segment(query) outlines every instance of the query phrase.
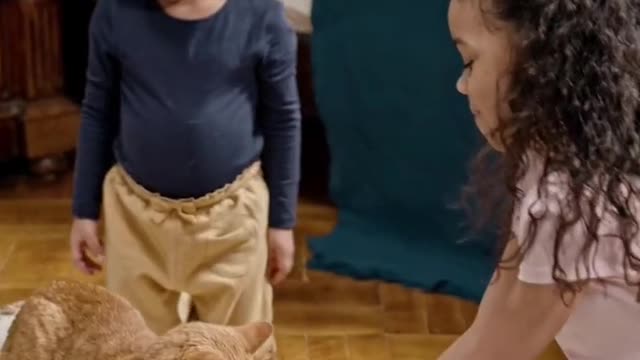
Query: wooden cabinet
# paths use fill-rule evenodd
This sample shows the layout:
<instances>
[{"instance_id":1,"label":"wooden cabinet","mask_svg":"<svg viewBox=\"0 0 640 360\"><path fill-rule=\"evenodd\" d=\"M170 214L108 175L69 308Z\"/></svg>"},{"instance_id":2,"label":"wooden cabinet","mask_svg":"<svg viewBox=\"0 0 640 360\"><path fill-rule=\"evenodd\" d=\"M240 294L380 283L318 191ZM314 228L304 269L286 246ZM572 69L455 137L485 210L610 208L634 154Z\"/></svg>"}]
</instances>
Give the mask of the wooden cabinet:
<instances>
[{"instance_id":1,"label":"wooden cabinet","mask_svg":"<svg viewBox=\"0 0 640 360\"><path fill-rule=\"evenodd\" d=\"M0 138L3 143L0 147L0 159L20 156L29 160L34 164L33 169L46 173L53 169L48 165L57 163L51 159L56 158L74 149L79 125L80 114L79 107L63 95L64 86L60 4L60 0L0 0Z\"/></svg>"},{"instance_id":2,"label":"wooden cabinet","mask_svg":"<svg viewBox=\"0 0 640 360\"><path fill-rule=\"evenodd\" d=\"M19 156L19 150L20 152L18 131L19 111L13 104L8 103L2 104L0 100L0 161L6 161Z\"/></svg>"},{"instance_id":3,"label":"wooden cabinet","mask_svg":"<svg viewBox=\"0 0 640 360\"><path fill-rule=\"evenodd\" d=\"M302 12L291 6L287 8L287 16L291 25L298 35L297 82L301 102L302 124L302 151L300 192L305 198L322 201L329 201L329 173L330 155L324 126L322 122L316 105L313 81L312 60L312 35L313 29L309 14Z\"/></svg>"},{"instance_id":4,"label":"wooden cabinet","mask_svg":"<svg viewBox=\"0 0 640 360\"><path fill-rule=\"evenodd\" d=\"M18 157L29 160L35 173L47 174L56 168L57 159L66 159L61 155L72 152L75 148L80 118L78 103L83 98L88 40L86 35L91 14L95 5L94 1L48 0L0 0L0 161ZM309 193L326 193L329 156L323 126L319 119L314 99L311 61L312 26L309 15L288 6L287 15L299 37L298 62L298 85L302 104L303 126L303 165L304 189L309 189ZM63 93L73 97L73 102Z\"/></svg>"},{"instance_id":5,"label":"wooden cabinet","mask_svg":"<svg viewBox=\"0 0 640 360\"><path fill-rule=\"evenodd\" d=\"M291 6L285 7L287 18L292 29L296 32L298 39L297 78L297 83L300 95L302 116L304 119L308 119L317 117L317 113L314 96L313 89L311 50L312 28L311 20L309 14L304 13ZM298 0L288 0L285 4L289 2L294 3Z\"/></svg>"},{"instance_id":6,"label":"wooden cabinet","mask_svg":"<svg viewBox=\"0 0 640 360\"><path fill-rule=\"evenodd\" d=\"M5 0L0 3L0 23L2 27L0 43L0 87L7 97L20 97L27 100L57 95L62 87L62 76L61 39L59 27L59 10L58 1L52 0L38 0L34 1L16 0Z\"/></svg>"}]
</instances>

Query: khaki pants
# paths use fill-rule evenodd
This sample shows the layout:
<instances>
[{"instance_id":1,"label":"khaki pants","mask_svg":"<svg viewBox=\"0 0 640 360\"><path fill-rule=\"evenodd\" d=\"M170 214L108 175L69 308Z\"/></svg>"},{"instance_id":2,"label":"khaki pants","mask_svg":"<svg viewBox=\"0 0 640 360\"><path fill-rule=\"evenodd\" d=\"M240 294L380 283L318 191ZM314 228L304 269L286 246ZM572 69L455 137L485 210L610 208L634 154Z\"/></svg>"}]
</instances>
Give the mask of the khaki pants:
<instances>
[{"instance_id":1,"label":"khaki pants","mask_svg":"<svg viewBox=\"0 0 640 360\"><path fill-rule=\"evenodd\" d=\"M256 163L239 176L236 181L213 193L197 199L171 200L151 193L137 184L117 165L106 175L103 198L105 234L107 288L123 296L139 309L151 329L160 335L181 322L176 308L181 293L189 294L198 319L206 322L229 325L240 325L254 321L272 321L272 289L265 276L268 253L266 239L268 212L268 191L260 170L260 164Z\"/></svg>"}]
</instances>

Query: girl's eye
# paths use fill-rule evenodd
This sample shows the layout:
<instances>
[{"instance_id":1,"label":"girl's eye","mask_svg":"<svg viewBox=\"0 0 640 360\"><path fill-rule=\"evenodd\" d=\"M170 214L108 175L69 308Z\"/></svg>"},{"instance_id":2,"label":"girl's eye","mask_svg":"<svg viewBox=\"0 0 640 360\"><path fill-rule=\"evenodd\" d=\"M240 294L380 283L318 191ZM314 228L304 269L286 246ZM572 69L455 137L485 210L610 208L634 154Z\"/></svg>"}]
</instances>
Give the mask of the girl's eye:
<instances>
[{"instance_id":1,"label":"girl's eye","mask_svg":"<svg viewBox=\"0 0 640 360\"><path fill-rule=\"evenodd\" d=\"M464 69L467 70L471 70L471 69L473 65L473 61L470 61L464 64Z\"/></svg>"}]
</instances>

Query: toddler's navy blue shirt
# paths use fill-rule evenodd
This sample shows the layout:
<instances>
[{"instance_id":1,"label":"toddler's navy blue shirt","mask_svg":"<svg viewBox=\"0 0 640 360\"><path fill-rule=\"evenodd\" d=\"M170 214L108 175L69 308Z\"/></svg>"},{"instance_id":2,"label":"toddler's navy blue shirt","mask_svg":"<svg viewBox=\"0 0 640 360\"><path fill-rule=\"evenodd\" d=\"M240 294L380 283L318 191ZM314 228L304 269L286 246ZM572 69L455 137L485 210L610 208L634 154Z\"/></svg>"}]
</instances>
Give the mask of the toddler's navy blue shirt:
<instances>
[{"instance_id":1,"label":"toddler's navy blue shirt","mask_svg":"<svg viewBox=\"0 0 640 360\"><path fill-rule=\"evenodd\" d=\"M99 0L90 24L90 53L76 165L73 212L76 217L97 219L100 213L103 179L115 160L139 183L150 191L172 198L195 198L213 191L234 180L244 169L257 160L262 160L265 176L270 192L270 227L290 228L294 225L299 181L300 135L300 108L296 82L296 37L286 20L283 5L277 0L228 0L219 12L205 19L194 21L180 20L167 15L155 0Z\"/></svg>"}]
</instances>

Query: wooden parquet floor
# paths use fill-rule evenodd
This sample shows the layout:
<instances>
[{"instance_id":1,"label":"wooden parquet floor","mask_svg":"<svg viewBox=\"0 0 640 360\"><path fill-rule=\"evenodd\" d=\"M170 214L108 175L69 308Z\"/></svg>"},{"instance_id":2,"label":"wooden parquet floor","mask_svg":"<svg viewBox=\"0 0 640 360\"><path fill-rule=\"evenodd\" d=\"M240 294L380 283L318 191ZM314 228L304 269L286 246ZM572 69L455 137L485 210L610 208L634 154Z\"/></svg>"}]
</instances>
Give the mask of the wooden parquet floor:
<instances>
[{"instance_id":1,"label":"wooden parquet floor","mask_svg":"<svg viewBox=\"0 0 640 360\"><path fill-rule=\"evenodd\" d=\"M399 286L370 281L364 282L307 270L304 265L310 255L307 249L305 238L330 232L336 220L335 210L330 207L302 201L300 208L300 223L296 231L297 250L295 270L285 284L275 290L275 320L281 360L434 360L472 322L476 309L474 305L450 297L427 294ZM102 276L90 278L77 273L72 267L67 242L70 220L70 201L68 197L69 185L60 185L57 191L44 192L35 187L0 187L0 305L26 297L37 287L42 286L54 279L71 279L102 283ZM554 346L542 359L549 360L564 359Z\"/></svg>"}]
</instances>

